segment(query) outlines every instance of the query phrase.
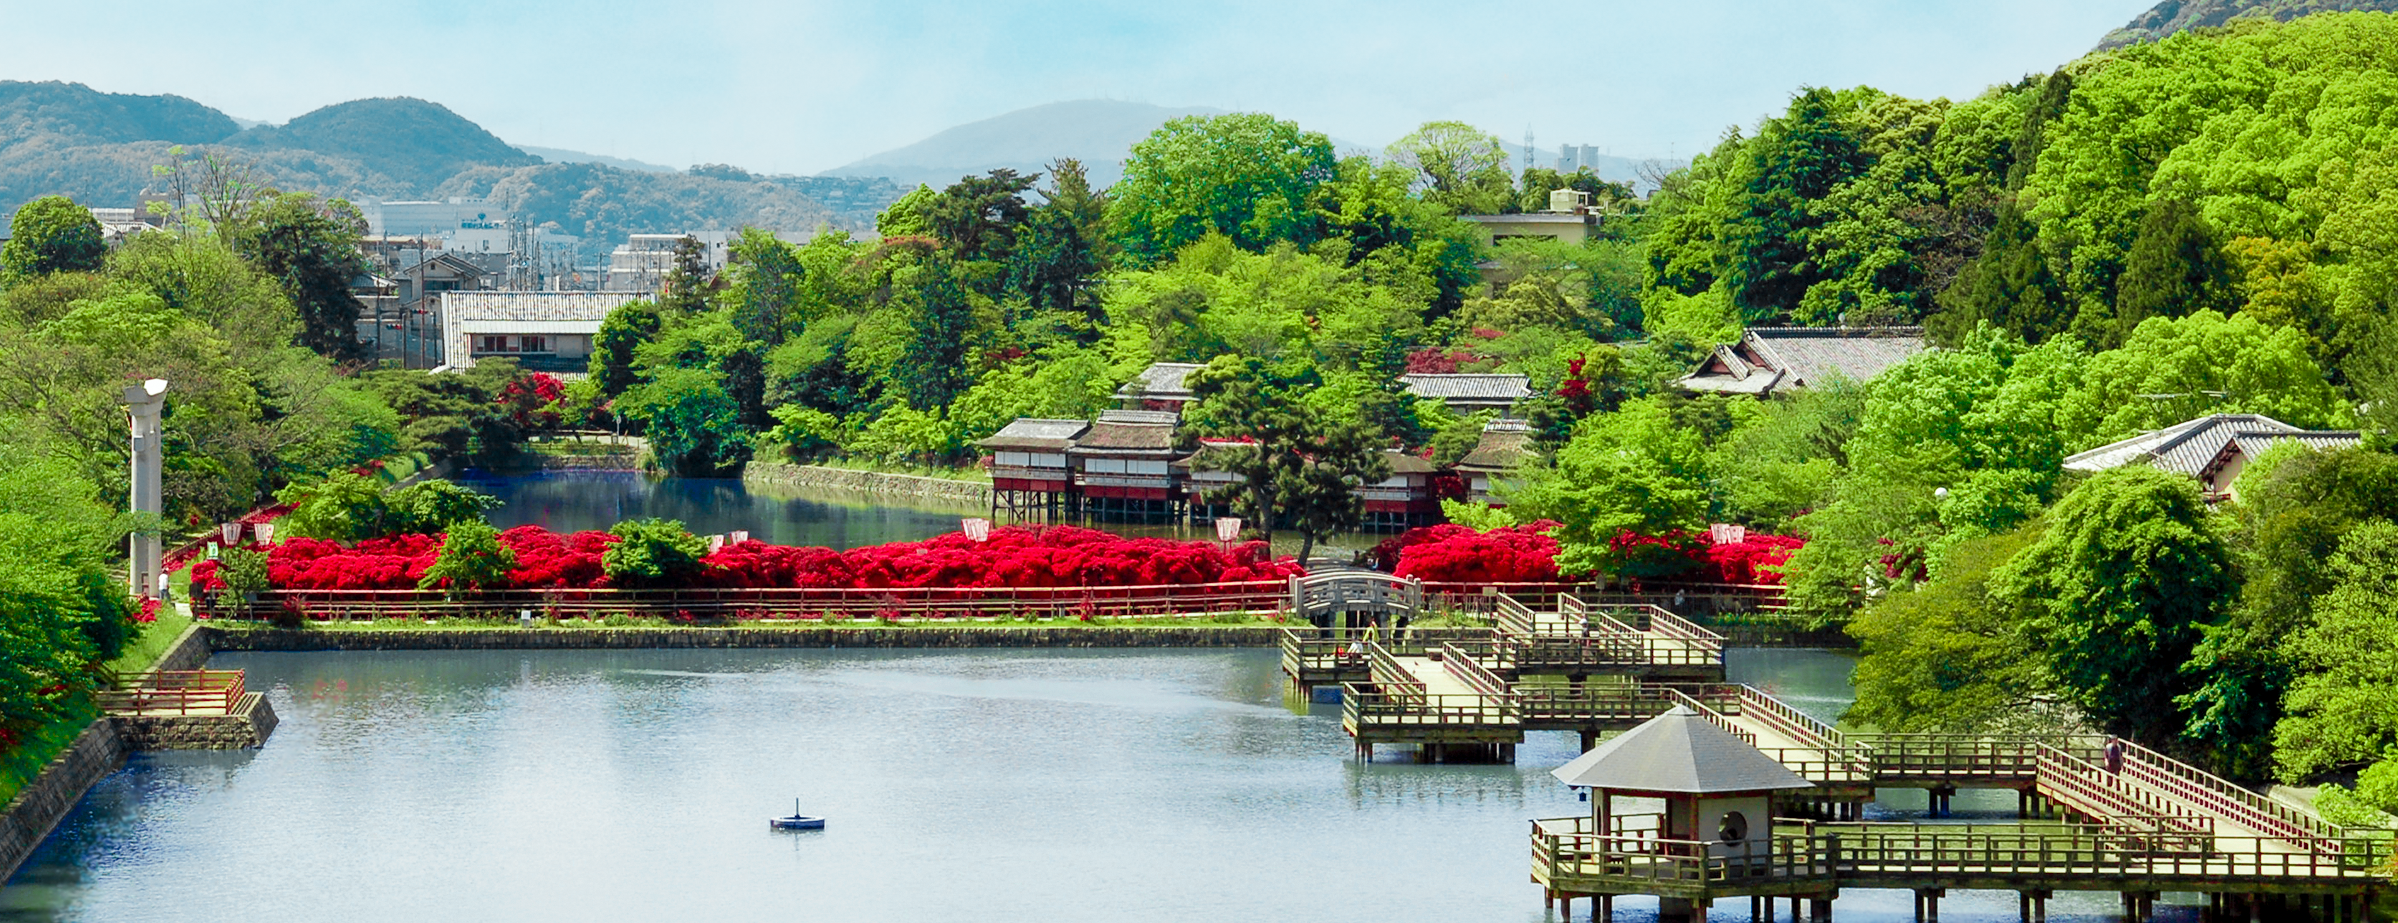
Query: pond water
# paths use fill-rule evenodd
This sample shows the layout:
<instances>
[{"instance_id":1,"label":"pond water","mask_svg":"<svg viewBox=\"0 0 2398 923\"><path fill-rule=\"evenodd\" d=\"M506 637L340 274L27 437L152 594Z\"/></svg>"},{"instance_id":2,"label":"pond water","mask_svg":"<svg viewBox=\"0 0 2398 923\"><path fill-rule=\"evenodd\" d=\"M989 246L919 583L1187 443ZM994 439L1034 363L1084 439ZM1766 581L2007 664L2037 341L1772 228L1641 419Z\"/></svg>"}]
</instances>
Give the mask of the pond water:
<instances>
[{"instance_id":1,"label":"pond water","mask_svg":"<svg viewBox=\"0 0 2398 923\"><path fill-rule=\"evenodd\" d=\"M1399 753L1357 764L1331 705L1300 716L1283 709L1276 651L666 651L226 654L210 665L246 669L284 721L267 747L251 752L143 754L95 788L0 893L0 921L763 920L885 920L953 915L992 920L1538 921L1551 919L1526 877L1526 820L1587 810L1546 772L1576 755L1571 734L1532 734L1513 766L1414 765ZM1846 697L1847 658L1823 651L1735 651L1730 671L1829 717ZM1841 921L1909 919L1907 893L1849 889L1835 908ZM1942 908L1951 921L2013 920L2013 895L1954 893ZM793 796L831 821L823 833L769 833L764 818L791 809ZM2050 911L2060 920L2113 918L2111 895L2061 895ZM1655 901L1625 898L1617 911L1628 922L1654 919ZM1745 915L1745 902L1726 901L1718 914Z\"/></svg>"},{"instance_id":2,"label":"pond water","mask_svg":"<svg viewBox=\"0 0 2398 923\"><path fill-rule=\"evenodd\" d=\"M629 471L556 471L504 476L471 469L456 478L457 482L496 497L504 504L488 515L499 528L538 524L555 531L604 530L625 519L649 517L677 519L701 535L747 530L757 539L777 544L822 546L840 549L890 542L919 540L959 529L962 517L988 516L986 507L843 491L746 483L739 479L653 478ZM1212 531L1204 535L1171 526L1089 523L1091 527L1126 535L1212 539ZM1321 555L1362 550L1388 536L1360 533L1337 535L1320 544ZM1295 533L1278 533L1274 550L1283 555L1297 554L1301 541Z\"/></svg>"},{"instance_id":3,"label":"pond water","mask_svg":"<svg viewBox=\"0 0 2398 923\"><path fill-rule=\"evenodd\" d=\"M538 524L554 531L604 530L625 519L650 517L680 520L692 531L701 535L746 530L759 540L786 545L809 545L841 548L922 539L959 529L960 518L983 514L978 507L913 501L906 503L861 493L747 485L739 479L697 478L652 478L630 471L554 471L524 475L498 475L470 469L455 480L503 501L488 517L499 528Z\"/></svg>"}]
</instances>

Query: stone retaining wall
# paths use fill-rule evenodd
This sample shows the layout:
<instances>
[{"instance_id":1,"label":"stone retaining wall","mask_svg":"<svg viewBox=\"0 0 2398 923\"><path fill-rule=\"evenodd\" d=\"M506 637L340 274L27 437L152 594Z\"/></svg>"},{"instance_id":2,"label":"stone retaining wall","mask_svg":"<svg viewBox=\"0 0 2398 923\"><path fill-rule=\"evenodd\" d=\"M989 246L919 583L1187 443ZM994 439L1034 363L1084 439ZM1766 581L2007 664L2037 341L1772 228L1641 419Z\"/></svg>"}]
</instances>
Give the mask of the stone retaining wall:
<instances>
[{"instance_id":1,"label":"stone retaining wall","mask_svg":"<svg viewBox=\"0 0 2398 923\"><path fill-rule=\"evenodd\" d=\"M900 628L680 628L568 629L546 628L335 630L252 628L228 629L208 626L209 644L215 651L355 651L404 650L722 648L1070 648L1277 647L1281 630L1271 627L1199 626L1184 628L1027 627L1019 628L951 628L915 626Z\"/></svg>"},{"instance_id":2,"label":"stone retaining wall","mask_svg":"<svg viewBox=\"0 0 2398 923\"><path fill-rule=\"evenodd\" d=\"M539 469L547 470L635 471L639 470L639 450L628 446L626 452L595 455L557 455L542 453L534 453L539 460Z\"/></svg>"},{"instance_id":3,"label":"stone retaining wall","mask_svg":"<svg viewBox=\"0 0 2398 923\"><path fill-rule=\"evenodd\" d=\"M775 462L752 462L744 468L744 482L842 490L987 506L991 503L991 486L988 482L955 480L911 475Z\"/></svg>"},{"instance_id":4,"label":"stone retaining wall","mask_svg":"<svg viewBox=\"0 0 2398 923\"><path fill-rule=\"evenodd\" d=\"M0 881L11 875L94 783L123 766L128 751L109 718L94 721L63 754L57 757L0 812Z\"/></svg>"},{"instance_id":5,"label":"stone retaining wall","mask_svg":"<svg viewBox=\"0 0 2398 923\"><path fill-rule=\"evenodd\" d=\"M264 746L279 721L271 706L260 693L252 692L244 695L231 714L200 716L168 715L112 716L115 731L125 748L132 750L213 750L244 749Z\"/></svg>"},{"instance_id":6,"label":"stone retaining wall","mask_svg":"<svg viewBox=\"0 0 2398 923\"><path fill-rule=\"evenodd\" d=\"M187 628L170 646L153 667L151 671L188 671L203 669L211 653L204 627L195 623Z\"/></svg>"}]
</instances>

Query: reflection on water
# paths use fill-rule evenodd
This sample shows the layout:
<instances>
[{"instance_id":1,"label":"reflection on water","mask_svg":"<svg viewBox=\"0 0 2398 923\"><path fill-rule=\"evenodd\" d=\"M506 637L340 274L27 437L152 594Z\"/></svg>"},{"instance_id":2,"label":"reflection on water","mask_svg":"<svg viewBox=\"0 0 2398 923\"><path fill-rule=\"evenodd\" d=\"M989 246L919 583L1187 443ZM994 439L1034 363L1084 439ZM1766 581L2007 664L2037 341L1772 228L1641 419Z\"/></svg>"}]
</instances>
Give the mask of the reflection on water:
<instances>
[{"instance_id":1,"label":"reflection on water","mask_svg":"<svg viewBox=\"0 0 2398 923\"><path fill-rule=\"evenodd\" d=\"M562 532L605 529L625 519L650 517L680 520L695 533L708 534L747 530L754 538L778 544L846 548L890 542L918 540L958 529L960 518L985 514L976 506L895 500L854 492L810 491L762 486L754 488L737 479L672 478L654 479L633 472L557 471L528 475L495 476L469 471L459 482L499 498L504 504L489 515L500 528L531 524Z\"/></svg>"},{"instance_id":2,"label":"reflection on water","mask_svg":"<svg viewBox=\"0 0 2398 923\"><path fill-rule=\"evenodd\" d=\"M561 470L522 475L497 475L470 470L458 482L501 499L503 506L490 513L491 522L502 528L532 524L558 531L603 530L625 519L649 517L676 519L700 535L746 530L755 538L777 544L847 548L891 542L920 540L959 529L961 518L990 515L984 506L855 492L745 483L739 479L651 478L634 472ZM1086 525L1123 535L1212 540L1213 532L1207 526L1141 525L1093 522ZM1327 557L1361 551L1388 536L1345 532L1318 543L1318 555ZM1295 556L1303 539L1287 530L1276 535L1275 553Z\"/></svg>"},{"instance_id":3,"label":"reflection on water","mask_svg":"<svg viewBox=\"0 0 2398 923\"><path fill-rule=\"evenodd\" d=\"M1283 709L1276 651L596 651L223 654L211 666L246 669L284 719L270 746L250 753L144 754L94 789L0 894L0 921L565 919L588 920L883 920L949 912L996 920L1258 919L1325 921L1553 920L1526 879L1526 820L1588 810L1547 773L1576 754L1574 734L1531 733L1513 766L1415 765L1401 753L1358 764L1332 705L1298 716ZM1846 657L1821 651L1736 651L1732 678L1825 704L1831 718L1846 695ZM1837 918L1890 923L1912 918L1908 894L1844 889ZM2013 920L2012 893L1951 892L1944 919ZM2059 922L2113 919L2112 895L2060 895L2050 911ZM771 834L762 820L793 806L831 818L823 833ZM1619 900L1620 920L1654 921L1654 900ZM1718 904L1725 918L1746 914L1744 900Z\"/></svg>"}]
</instances>

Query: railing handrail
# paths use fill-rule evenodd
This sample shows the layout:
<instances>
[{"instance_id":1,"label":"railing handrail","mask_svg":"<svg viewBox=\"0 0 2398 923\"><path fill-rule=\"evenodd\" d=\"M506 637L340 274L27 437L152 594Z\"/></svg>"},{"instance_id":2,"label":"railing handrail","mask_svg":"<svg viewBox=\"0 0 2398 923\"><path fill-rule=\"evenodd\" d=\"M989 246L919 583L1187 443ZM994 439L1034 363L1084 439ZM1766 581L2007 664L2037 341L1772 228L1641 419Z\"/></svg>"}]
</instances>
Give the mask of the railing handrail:
<instances>
[{"instance_id":1,"label":"railing handrail","mask_svg":"<svg viewBox=\"0 0 2398 923\"><path fill-rule=\"evenodd\" d=\"M1483 695L1506 698L1513 698L1513 693L1508 683L1472 656L1451 643L1444 643L1440 646L1442 667L1470 688Z\"/></svg>"},{"instance_id":2,"label":"railing handrail","mask_svg":"<svg viewBox=\"0 0 2398 923\"><path fill-rule=\"evenodd\" d=\"M2223 815L2263 833L2311 838L2338 838L2343 832L2342 827L2257 795L2190 764L2129 741L2123 741L2126 769L2150 778L2151 783L2195 804Z\"/></svg>"}]
</instances>

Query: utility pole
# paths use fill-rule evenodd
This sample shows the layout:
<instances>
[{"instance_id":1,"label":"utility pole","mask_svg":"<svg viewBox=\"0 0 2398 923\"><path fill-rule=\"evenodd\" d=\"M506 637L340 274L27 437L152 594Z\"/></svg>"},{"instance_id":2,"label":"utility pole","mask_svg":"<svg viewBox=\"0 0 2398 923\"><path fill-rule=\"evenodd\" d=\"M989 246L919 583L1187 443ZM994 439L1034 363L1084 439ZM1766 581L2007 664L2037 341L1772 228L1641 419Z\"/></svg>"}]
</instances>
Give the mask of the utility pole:
<instances>
[{"instance_id":1,"label":"utility pole","mask_svg":"<svg viewBox=\"0 0 2398 923\"><path fill-rule=\"evenodd\" d=\"M157 593L161 562L160 520L163 515L161 425L163 397L169 383L162 379L147 379L143 384L124 388L123 401L129 410L131 471L130 509L138 517L144 517L130 537L129 581L134 596L146 597Z\"/></svg>"}]
</instances>

